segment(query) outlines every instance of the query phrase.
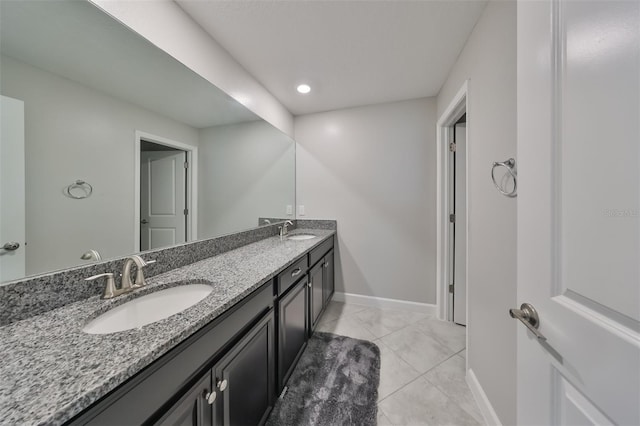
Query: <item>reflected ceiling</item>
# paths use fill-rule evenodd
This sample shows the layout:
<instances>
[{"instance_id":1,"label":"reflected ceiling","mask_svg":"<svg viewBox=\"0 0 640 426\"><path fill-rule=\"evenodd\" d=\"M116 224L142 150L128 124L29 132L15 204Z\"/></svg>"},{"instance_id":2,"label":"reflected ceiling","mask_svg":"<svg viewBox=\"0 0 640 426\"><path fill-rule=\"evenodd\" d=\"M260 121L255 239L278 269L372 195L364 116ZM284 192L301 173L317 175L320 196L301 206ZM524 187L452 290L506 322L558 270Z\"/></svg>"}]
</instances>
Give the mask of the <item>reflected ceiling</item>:
<instances>
[{"instance_id":1,"label":"reflected ceiling","mask_svg":"<svg viewBox=\"0 0 640 426\"><path fill-rule=\"evenodd\" d=\"M3 54L70 79L197 128L257 120L255 115L203 79L186 72L184 66L159 49L153 49L148 42L135 33L123 29L122 25L105 14L96 13L95 6L84 2L34 1L3 1L0 35Z\"/></svg>"}]
</instances>

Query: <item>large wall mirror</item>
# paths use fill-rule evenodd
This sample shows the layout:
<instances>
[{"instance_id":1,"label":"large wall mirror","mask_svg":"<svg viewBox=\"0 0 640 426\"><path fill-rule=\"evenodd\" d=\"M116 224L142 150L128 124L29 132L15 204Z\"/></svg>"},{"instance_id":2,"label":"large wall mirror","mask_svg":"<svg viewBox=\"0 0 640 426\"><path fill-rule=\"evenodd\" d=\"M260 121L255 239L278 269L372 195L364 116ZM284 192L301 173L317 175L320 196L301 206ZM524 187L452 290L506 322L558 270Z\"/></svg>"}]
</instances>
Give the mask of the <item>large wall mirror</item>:
<instances>
[{"instance_id":1,"label":"large wall mirror","mask_svg":"<svg viewBox=\"0 0 640 426\"><path fill-rule=\"evenodd\" d=\"M257 227L259 218L292 218L295 192L295 144L291 139L177 61L86 1L4 1L0 2L0 89L1 93L0 186L0 282L85 264L92 261L123 256L137 251L168 246Z\"/></svg>"}]
</instances>

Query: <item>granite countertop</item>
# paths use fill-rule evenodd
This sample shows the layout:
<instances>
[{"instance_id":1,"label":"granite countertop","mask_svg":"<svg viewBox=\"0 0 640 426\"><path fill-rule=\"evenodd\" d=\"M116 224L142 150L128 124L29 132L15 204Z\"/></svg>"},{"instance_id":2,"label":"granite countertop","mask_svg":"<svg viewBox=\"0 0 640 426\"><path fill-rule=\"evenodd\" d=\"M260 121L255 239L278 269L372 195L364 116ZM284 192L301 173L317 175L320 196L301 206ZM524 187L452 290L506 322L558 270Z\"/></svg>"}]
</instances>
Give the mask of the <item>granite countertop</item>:
<instances>
[{"instance_id":1,"label":"granite countertop","mask_svg":"<svg viewBox=\"0 0 640 426\"><path fill-rule=\"evenodd\" d=\"M336 231L312 229L297 229L291 233L313 233L321 238L299 241L280 241L279 237L271 237L213 257L147 279L148 286L123 296L105 301L96 296L0 328L0 351L2 358L0 364L0 424L60 424L70 419L167 352L196 331L213 320L289 265L298 257L333 235ZM85 334L82 329L88 321L109 309L141 295L166 287L193 282L205 282L212 285L214 291L199 303L175 315L140 328L106 335Z\"/></svg>"}]
</instances>

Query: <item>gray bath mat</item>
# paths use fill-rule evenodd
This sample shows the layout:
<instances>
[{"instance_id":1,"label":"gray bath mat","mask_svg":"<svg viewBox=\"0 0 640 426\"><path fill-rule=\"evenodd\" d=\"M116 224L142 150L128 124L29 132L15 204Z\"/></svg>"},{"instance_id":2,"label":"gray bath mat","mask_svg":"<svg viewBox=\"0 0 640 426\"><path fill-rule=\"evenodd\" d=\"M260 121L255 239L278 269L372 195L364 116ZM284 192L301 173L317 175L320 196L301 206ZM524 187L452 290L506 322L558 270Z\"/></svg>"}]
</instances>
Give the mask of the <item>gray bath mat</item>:
<instances>
[{"instance_id":1,"label":"gray bath mat","mask_svg":"<svg viewBox=\"0 0 640 426\"><path fill-rule=\"evenodd\" d=\"M310 340L287 384L288 390L284 397L278 400L267 422L267 426L294 426L375 425L377 421L377 405L380 368L380 350L374 343L326 333L316 332Z\"/></svg>"}]
</instances>

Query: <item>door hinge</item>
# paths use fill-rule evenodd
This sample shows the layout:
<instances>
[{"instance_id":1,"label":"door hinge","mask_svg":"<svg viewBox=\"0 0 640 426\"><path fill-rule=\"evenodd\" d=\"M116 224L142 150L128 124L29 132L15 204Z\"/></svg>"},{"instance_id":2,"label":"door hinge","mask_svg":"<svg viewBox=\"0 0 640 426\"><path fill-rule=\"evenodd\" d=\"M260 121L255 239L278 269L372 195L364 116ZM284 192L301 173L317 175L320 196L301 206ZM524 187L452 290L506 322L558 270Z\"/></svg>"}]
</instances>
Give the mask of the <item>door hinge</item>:
<instances>
[{"instance_id":1,"label":"door hinge","mask_svg":"<svg viewBox=\"0 0 640 426\"><path fill-rule=\"evenodd\" d=\"M188 215L189 213L189 211L186 207L183 212L185 214L183 215Z\"/></svg>"},{"instance_id":2,"label":"door hinge","mask_svg":"<svg viewBox=\"0 0 640 426\"><path fill-rule=\"evenodd\" d=\"M454 294L454 284L450 284L449 287L449 293Z\"/></svg>"},{"instance_id":3,"label":"door hinge","mask_svg":"<svg viewBox=\"0 0 640 426\"><path fill-rule=\"evenodd\" d=\"M450 213L449 218L450 223L455 223L456 219L456 215L455 214L451 214Z\"/></svg>"},{"instance_id":4,"label":"door hinge","mask_svg":"<svg viewBox=\"0 0 640 426\"><path fill-rule=\"evenodd\" d=\"M456 143L452 142L449 145L449 151L452 152L456 152Z\"/></svg>"},{"instance_id":5,"label":"door hinge","mask_svg":"<svg viewBox=\"0 0 640 426\"><path fill-rule=\"evenodd\" d=\"M188 169L189 165L189 164L186 160L184 163L184 168L187 169Z\"/></svg>"}]
</instances>

